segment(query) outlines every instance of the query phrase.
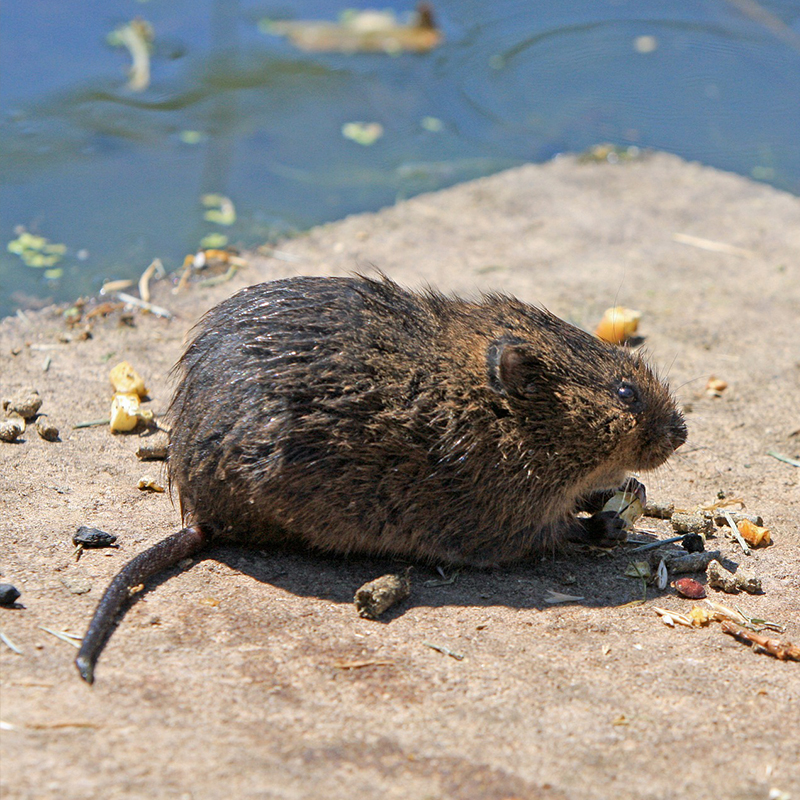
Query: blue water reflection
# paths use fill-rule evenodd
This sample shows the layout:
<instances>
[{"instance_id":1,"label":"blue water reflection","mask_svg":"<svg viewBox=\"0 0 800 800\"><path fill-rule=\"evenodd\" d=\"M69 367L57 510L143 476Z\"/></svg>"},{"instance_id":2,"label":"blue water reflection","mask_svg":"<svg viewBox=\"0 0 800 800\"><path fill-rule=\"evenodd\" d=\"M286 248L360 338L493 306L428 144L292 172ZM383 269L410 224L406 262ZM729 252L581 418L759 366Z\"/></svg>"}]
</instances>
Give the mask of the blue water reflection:
<instances>
[{"instance_id":1,"label":"blue water reflection","mask_svg":"<svg viewBox=\"0 0 800 800\"><path fill-rule=\"evenodd\" d=\"M258 28L261 17L333 18L339 9L328 1L270 3L186 0L18 1L0 5L0 234L0 315L40 297L62 300L97 290L104 278L137 276L156 255L173 268L210 232L223 232L237 245L256 245L289 232L528 161L538 161L602 141L664 149L800 193L800 3L739 0L672 2L437 2L434 10L446 36L444 45L425 55L352 55L305 53ZM107 45L108 32L137 16L145 17L155 30L151 85L141 94L129 91L126 79L127 52ZM60 279L49 280L5 249L19 226L68 247ZM238 212L230 229L205 221L201 195L214 192L232 198ZM353 120L381 123L384 135L369 147L342 137L342 125ZM397 2L398 14L412 10L407 1Z\"/></svg>"}]
</instances>

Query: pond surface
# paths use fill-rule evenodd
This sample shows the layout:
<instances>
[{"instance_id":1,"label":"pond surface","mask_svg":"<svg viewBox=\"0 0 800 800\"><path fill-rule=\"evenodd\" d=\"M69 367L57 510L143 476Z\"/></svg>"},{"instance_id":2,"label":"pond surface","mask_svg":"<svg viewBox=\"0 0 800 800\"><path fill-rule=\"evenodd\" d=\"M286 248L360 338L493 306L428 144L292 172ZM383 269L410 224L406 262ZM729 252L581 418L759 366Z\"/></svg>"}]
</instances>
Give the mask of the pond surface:
<instances>
[{"instance_id":1,"label":"pond surface","mask_svg":"<svg viewBox=\"0 0 800 800\"><path fill-rule=\"evenodd\" d=\"M737 0L535 2L438 0L433 9L445 41L429 53L400 55L307 53L267 31L263 19L333 19L353 2L235 2L231 0L104 0L8 0L0 8L0 316L37 304L37 298L62 301L99 289L104 279L138 276L156 256L172 270L210 234L225 236L231 245L251 246L359 211L379 209L402 198L600 142L663 149L800 194L800 2ZM109 33L138 16L152 25L151 81L145 91L132 91L128 84L129 52L108 42ZM29 266L6 246L25 230L61 246L49 266ZM343 136L343 125L355 121L380 124L381 135L369 146ZM204 206L200 199L210 193L230 198L234 206ZM393 10L404 17L414 6L398 0Z\"/></svg>"}]
</instances>

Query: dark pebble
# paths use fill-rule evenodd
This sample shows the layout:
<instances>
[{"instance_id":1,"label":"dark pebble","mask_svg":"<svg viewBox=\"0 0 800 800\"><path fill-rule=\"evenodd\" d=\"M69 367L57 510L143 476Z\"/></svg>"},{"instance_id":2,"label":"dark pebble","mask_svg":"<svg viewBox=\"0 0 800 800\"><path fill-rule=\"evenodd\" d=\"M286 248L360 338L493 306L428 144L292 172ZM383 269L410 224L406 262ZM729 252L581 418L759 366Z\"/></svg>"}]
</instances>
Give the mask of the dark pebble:
<instances>
[{"instance_id":1,"label":"dark pebble","mask_svg":"<svg viewBox=\"0 0 800 800\"><path fill-rule=\"evenodd\" d=\"M12 606L20 596L20 592L11 584L0 584L0 605L7 606Z\"/></svg>"},{"instance_id":2,"label":"dark pebble","mask_svg":"<svg viewBox=\"0 0 800 800\"><path fill-rule=\"evenodd\" d=\"M81 545L86 548L100 548L112 546L118 538L114 535L98 529L85 526L81 526L73 536L73 542L76 546Z\"/></svg>"},{"instance_id":3,"label":"dark pebble","mask_svg":"<svg viewBox=\"0 0 800 800\"><path fill-rule=\"evenodd\" d=\"M702 536L694 533L685 535L682 541L682 545L685 550L690 553L695 553L704 552L704 540Z\"/></svg>"}]
</instances>

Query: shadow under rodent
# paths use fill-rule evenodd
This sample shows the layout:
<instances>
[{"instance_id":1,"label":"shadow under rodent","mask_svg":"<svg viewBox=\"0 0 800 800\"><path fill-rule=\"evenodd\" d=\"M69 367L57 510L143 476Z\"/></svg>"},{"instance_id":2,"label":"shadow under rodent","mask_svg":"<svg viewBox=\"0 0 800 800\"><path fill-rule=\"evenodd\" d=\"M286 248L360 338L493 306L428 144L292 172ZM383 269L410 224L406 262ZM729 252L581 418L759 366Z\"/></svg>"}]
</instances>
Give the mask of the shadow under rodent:
<instances>
[{"instance_id":1,"label":"shadow under rodent","mask_svg":"<svg viewBox=\"0 0 800 800\"><path fill-rule=\"evenodd\" d=\"M177 368L181 378L171 405L170 483L178 491L185 528L134 558L114 579L100 602L76 660L81 676L91 683L95 663L133 586L215 542L232 542L260 548L285 544L344 554L359 553L447 565L494 566L555 549L570 540L610 543L625 538L620 518L598 510L598 496L622 483L630 471L656 468L685 441L686 429L668 389L637 355L602 342L544 310L500 294L485 295L476 303L428 291L409 293L387 279L347 278L294 278L248 287L205 315Z\"/></svg>"}]
</instances>

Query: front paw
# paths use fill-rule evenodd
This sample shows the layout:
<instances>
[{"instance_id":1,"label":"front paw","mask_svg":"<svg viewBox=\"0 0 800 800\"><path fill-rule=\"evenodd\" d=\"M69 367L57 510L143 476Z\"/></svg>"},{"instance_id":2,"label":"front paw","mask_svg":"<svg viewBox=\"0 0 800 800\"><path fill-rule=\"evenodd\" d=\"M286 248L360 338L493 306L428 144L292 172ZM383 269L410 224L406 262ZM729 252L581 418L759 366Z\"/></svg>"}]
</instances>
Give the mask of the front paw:
<instances>
[{"instance_id":1,"label":"front paw","mask_svg":"<svg viewBox=\"0 0 800 800\"><path fill-rule=\"evenodd\" d=\"M588 544L599 547L612 547L627 540L627 526L625 520L613 511L607 511L594 514L586 518L580 518L576 520L577 525L570 540L577 543Z\"/></svg>"},{"instance_id":2,"label":"front paw","mask_svg":"<svg viewBox=\"0 0 800 800\"><path fill-rule=\"evenodd\" d=\"M640 502L643 508L646 504L646 488L639 480L633 477L628 477L622 485L615 489L601 490L592 493L583 499L578 505L577 510L587 512L593 514L600 511L609 500L616 495L622 493L629 493L634 495Z\"/></svg>"}]
</instances>

